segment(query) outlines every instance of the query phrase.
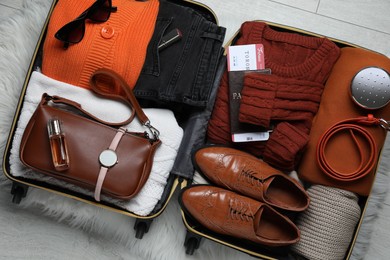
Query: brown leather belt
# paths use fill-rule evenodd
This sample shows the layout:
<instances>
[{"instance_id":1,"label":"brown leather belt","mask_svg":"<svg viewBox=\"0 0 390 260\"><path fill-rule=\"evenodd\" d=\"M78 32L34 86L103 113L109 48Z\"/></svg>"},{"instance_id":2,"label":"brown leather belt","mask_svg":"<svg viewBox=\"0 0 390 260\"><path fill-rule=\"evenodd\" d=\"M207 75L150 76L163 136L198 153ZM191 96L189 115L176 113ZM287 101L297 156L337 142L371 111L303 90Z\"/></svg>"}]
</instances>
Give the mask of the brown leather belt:
<instances>
[{"instance_id":1,"label":"brown leather belt","mask_svg":"<svg viewBox=\"0 0 390 260\"><path fill-rule=\"evenodd\" d=\"M339 181L353 181L361 178L372 172L372 171L376 165L376 161L378 154L377 147L375 143L375 140L371 133L361 125L370 126L380 126L389 131L389 123L383 119L378 119L369 114L367 117L361 117L344 120L335 124L326 131L321 137L317 145L317 161L322 171L330 177ZM360 158L359 166L353 172L342 172L333 168L327 159L326 154L326 149L330 139L342 131L348 131L350 134L358 150ZM363 148L357 139L357 135L362 136L369 146L370 151L369 152L370 155L365 159L363 155Z\"/></svg>"}]
</instances>

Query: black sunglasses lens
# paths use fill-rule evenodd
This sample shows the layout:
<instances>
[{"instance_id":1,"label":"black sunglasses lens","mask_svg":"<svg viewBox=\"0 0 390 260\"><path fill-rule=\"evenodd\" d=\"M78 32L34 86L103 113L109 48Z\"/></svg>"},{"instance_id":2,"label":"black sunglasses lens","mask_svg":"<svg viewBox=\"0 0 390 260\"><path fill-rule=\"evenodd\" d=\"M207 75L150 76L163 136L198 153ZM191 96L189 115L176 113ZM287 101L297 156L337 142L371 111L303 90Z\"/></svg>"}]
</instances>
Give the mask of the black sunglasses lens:
<instances>
[{"instance_id":1,"label":"black sunglasses lens","mask_svg":"<svg viewBox=\"0 0 390 260\"><path fill-rule=\"evenodd\" d=\"M111 10L111 1L107 0L102 0L104 1L99 1L92 7L91 8L89 13L88 14L87 18L91 19L92 21L99 22L103 22L107 21L110 16Z\"/></svg>"},{"instance_id":2,"label":"black sunglasses lens","mask_svg":"<svg viewBox=\"0 0 390 260\"><path fill-rule=\"evenodd\" d=\"M111 0L97 0L91 7L86 10L77 18L71 22L62 27L55 35L57 39L66 43L66 47L70 43L77 43L81 41L84 36L85 30L85 20L89 19L95 22L104 22L108 20L110 16L111 12L115 12L117 9L116 7L112 7L112 3Z\"/></svg>"},{"instance_id":3,"label":"black sunglasses lens","mask_svg":"<svg viewBox=\"0 0 390 260\"><path fill-rule=\"evenodd\" d=\"M60 40L65 42L72 43L77 43L81 41L84 35L85 29L85 24L83 19L78 19L80 20L75 20L69 23L63 27L56 33L55 37Z\"/></svg>"}]
</instances>

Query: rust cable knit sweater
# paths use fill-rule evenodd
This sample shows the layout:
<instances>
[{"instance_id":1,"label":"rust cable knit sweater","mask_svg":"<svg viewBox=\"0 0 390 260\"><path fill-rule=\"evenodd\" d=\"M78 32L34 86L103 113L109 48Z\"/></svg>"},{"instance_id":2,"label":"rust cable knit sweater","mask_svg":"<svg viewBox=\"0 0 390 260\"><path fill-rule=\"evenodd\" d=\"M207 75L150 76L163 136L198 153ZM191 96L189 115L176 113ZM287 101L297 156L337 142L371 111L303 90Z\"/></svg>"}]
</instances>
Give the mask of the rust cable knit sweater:
<instances>
[{"instance_id":1,"label":"rust cable knit sweater","mask_svg":"<svg viewBox=\"0 0 390 260\"><path fill-rule=\"evenodd\" d=\"M216 143L230 144L247 151L257 156L262 156L265 161L279 169L286 170L293 170L298 162L300 153L307 143L311 124L311 120L317 111L324 85L334 64L339 56L340 50L333 42L326 38L306 36L295 33L276 31L263 22L247 22L242 25L239 38L236 45L262 43L265 51L265 67L272 69L272 75L250 73L245 76L239 115L239 121L267 127L273 124L275 129L267 142L254 142L233 144L230 139L230 128L228 108L228 80L222 80L212 117L209 122L208 135L210 141Z\"/></svg>"}]
</instances>

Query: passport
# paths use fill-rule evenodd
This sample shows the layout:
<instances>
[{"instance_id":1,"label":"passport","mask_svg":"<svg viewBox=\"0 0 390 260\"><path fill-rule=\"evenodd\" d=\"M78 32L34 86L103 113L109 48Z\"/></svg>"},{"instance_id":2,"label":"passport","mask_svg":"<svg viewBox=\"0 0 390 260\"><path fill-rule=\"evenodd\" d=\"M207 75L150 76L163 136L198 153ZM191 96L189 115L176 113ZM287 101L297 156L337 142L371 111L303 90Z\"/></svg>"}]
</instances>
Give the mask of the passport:
<instances>
[{"instance_id":1,"label":"passport","mask_svg":"<svg viewBox=\"0 0 390 260\"><path fill-rule=\"evenodd\" d=\"M243 86L244 77L246 73L256 73L271 74L271 69L264 69L264 49L262 44L252 44L250 45L241 45L229 46L227 54L228 62L229 92L229 111L232 142L239 142L264 141L269 139L269 134L270 130L259 126L243 123L238 120L239 114L239 109L241 97L241 93Z\"/></svg>"}]
</instances>

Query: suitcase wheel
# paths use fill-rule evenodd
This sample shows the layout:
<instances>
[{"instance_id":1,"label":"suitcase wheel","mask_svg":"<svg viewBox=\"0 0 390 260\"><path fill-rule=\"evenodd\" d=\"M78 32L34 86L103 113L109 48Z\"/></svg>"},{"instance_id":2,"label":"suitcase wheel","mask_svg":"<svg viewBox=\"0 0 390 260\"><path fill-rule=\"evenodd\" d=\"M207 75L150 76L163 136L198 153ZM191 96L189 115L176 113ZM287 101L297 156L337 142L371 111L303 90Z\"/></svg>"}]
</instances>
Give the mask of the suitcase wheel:
<instances>
[{"instance_id":1,"label":"suitcase wheel","mask_svg":"<svg viewBox=\"0 0 390 260\"><path fill-rule=\"evenodd\" d=\"M151 224L153 220L151 219L136 219L136 221L134 227L134 228L136 231L135 237L138 239L142 239L144 234L148 232Z\"/></svg>"},{"instance_id":2,"label":"suitcase wheel","mask_svg":"<svg viewBox=\"0 0 390 260\"><path fill-rule=\"evenodd\" d=\"M13 203L18 204L21 202L22 198L26 197L27 192L28 188L28 186L27 185L15 182L12 183L11 193L13 196L12 201Z\"/></svg>"},{"instance_id":3,"label":"suitcase wheel","mask_svg":"<svg viewBox=\"0 0 390 260\"><path fill-rule=\"evenodd\" d=\"M187 230L187 233L185 239L184 245L186 249L186 254L189 255L193 255L194 251L199 248L200 242L202 237Z\"/></svg>"}]
</instances>

